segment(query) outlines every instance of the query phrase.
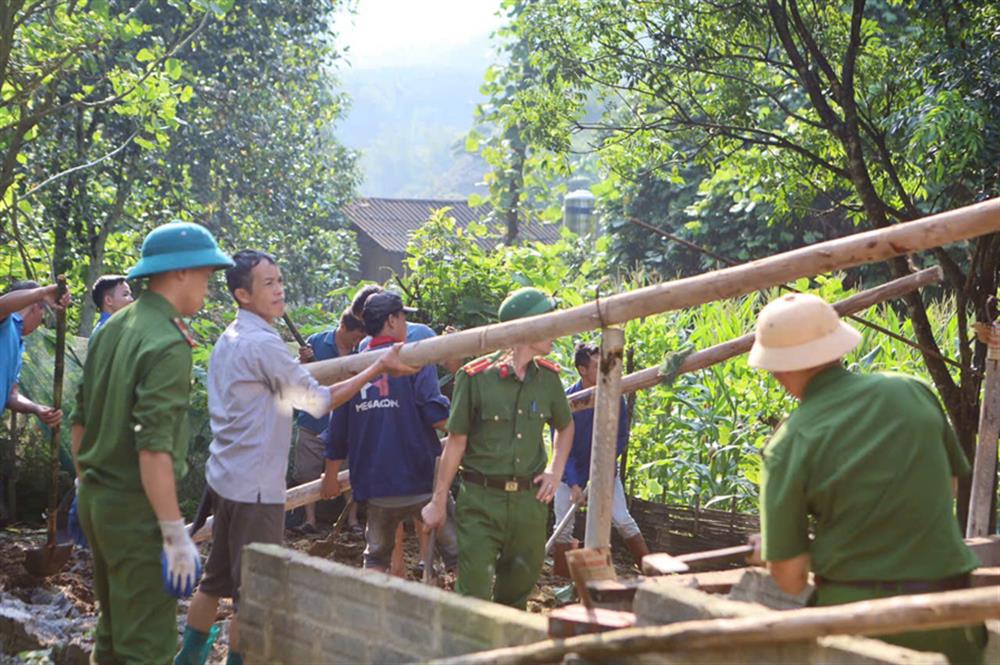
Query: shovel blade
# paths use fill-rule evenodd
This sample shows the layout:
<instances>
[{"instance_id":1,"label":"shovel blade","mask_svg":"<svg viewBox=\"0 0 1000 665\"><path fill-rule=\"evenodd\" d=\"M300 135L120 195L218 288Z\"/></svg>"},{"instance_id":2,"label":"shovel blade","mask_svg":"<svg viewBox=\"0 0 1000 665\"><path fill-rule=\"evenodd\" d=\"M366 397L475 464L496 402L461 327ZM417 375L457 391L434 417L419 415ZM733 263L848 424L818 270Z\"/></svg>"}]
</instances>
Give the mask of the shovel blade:
<instances>
[{"instance_id":1,"label":"shovel blade","mask_svg":"<svg viewBox=\"0 0 1000 665\"><path fill-rule=\"evenodd\" d=\"M24 566L26 571L31 575L38 577L47 577L57 574L63 570L67 563L73 550L73 543L53 544L25 551Z\"/></svg>"}]
</instances>

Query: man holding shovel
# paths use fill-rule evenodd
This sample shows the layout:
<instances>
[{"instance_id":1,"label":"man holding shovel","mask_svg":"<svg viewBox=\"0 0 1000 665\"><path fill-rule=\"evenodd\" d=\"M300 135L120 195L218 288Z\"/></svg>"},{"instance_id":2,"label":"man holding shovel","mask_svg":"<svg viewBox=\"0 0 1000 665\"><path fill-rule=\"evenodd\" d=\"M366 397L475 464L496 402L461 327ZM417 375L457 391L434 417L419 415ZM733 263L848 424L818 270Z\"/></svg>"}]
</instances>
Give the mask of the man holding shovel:
<instances>
[{"instance_id":1,"label":"man holding shovel","mask_svg":"<svg viewBox=\"0 0 1000 665\"><path fill-rule=\"evenodd\" d=\"M176 596L190 595L200 571L199 553L186 532L177 501L176 481L185 474L189 439L188 416L193 342L181 317L189 317L201 310L212 272L232 264L206 229L194 223L170 223L153 230L142 243L142 259L129 273L129 279L148 277L148 287L131 307L107 322L90 345L72 417L72 446L80 484L78 498L79 516L93 555L95 593L100 607L92 662L169 663L177 646Z\"/></svg>"},{"instance_id":2,"label":"man holding shovel","mask_svg":"<svg viewBox=\"0 0 1000 665\"><path fill-rule=\"evenodd\" d=\"M899 374L854 374L843 367L843 357L858 345L861 335L839 318L835 310L821 298L806 294L789 294L769 303L760 313L748 364L769 371L800 403L764 449L760 498L761 529L760 554L780 588L793 596L804 591L811 568L816 586L811 605L827 606L905 594L928 593L968 587L968 573L979 565L975 556L963 542L953 510L954 477L969 472L969 465L959 446L956 435L929 386L916 379ZM987 633L981 625L884 636L885 641L913 649L945 653L952 663L981 663ZM814 521L814 539L809 538L810 515Z\"/></svg>"},{"instance_id":3,"label":"man holding shovel","mask_svg":"<svg viewBox=\"0 0 1000 665\"><path fill-rule=\"evenodd\" d=\"M555 524L559 525L572 506L585 504L583 491L589 481L593 430L594 408L580 409L573 413L574 427L573 442L563 477L556 492L554 502ZM642 558L650 552L637 524L629 512L623 485L617 472L615 478L612 508L612 524L626 544L636 565L641 567ZM594 344L578 344L575 350L574 363L581 379L566 391L571 400L573 394L597 385L601 351ZM572 534L573 530L572 521L555 537L553 548L553 574L570 577L564 554L575 546ZM615 457L620 457L628 443L629 427L625 400L622 396Z\"/></svg>"},{"instance_id":4,"label":"man holding shovel","mask_svg":"<svg viewBox=\"0 0 1000 665\"><path fill-rule=\"evenodd\" d=\"M339 494L338 472L345 458L349 459L352 490L357 501L367 501L368 513L364 567L385 572L389 568L397 527L406 520L417 516L432 496L435 462L442 450L435 429L444 429L448 416L449 400L440 393L435 366L426 366L412 377L378 377L333 413L326 433L327 459L321 492L325 499ZM415 310L405 307L399 295L389 291L379 291L367 297L362 311L366 332L372 336L369 350L384 348L405 339L407 327L406 314ZM455 528L453 519L446 519L436 540L447 567L454 568L457 563Z\"/></svg>"},{"instance_id":5,"label":"man holding shovel","mask_svg":"<svg viewBox=\"0 0 1000 665\"><path fill-rule=\"evenodd\" d=\"M432 529L444 523L448 493L461 463L461 486L457 506L459 565L456 592L524 609L541 571L544 558L548 509L564 469L573 438L573 418L559 377L560 367L543 357L551 352L551 340L516 346L469 363L458 373L447 428L449 432L432 500L423 510L424 523ZM535 288L522 288L508 295L498 310L500 322L546 313L554 308L553 300ZM556 433L552 462L548 462L542 431L546 422Z\"/></svg>"},{"instance_id":6,"label":"man holding shovel","mask_svg":"<svg viewBox=\"0 0 1000 665\"><path fill-rule=\"evenodd\" d=\"M293 409L304 410L318 417L340 406L374 377L387 373L409 374L417 371L399 362L397 347L353 378L329 387L319 385L309 372L291 355L272 323L284 313L284 292L282 274L269 254L248 249L233 255L235 264L225 272L228 289L239 307L237 316L221 335L212 352L208 374L208 405L213 435L205 477L212 494L214 518L211 550L203 579L189 607L183 647L173 662L182 664L206 662L220 597L230 597L238 607L242 548L253 542L281 544L283 535L287 464L292 432ZM241 663L236 610L229 625L229 663Z\"/></svg>"}]
</instances>

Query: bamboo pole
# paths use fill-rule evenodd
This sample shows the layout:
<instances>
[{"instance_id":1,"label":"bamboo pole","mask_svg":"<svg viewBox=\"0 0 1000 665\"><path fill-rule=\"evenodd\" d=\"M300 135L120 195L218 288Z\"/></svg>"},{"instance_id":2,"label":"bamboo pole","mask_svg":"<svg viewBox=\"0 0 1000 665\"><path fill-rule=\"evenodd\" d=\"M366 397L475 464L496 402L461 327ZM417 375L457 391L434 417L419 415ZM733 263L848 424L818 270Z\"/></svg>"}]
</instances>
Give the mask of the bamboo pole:
<instances>
[{"instance_id":1,"label":"bamboo pole","mask_svg":"<svg viewBox=\"0 0 1000 665\"><path fill-rule=\"evenodd\" d=\"M285 512L290 511L307 504L315 503L320 500L320 489L322 478L290 488L286 493ZM192 537L193 542L200 542L210 539L212 531L213 516L209 516L203 526ZM350 488L349 470L343 470L338 473L338 479L341 485L341 493L347 492ZM190 524L186 526L190 528Z\"/></svg>"},{"instance_id":2,"label":"bamboo pole","mask_svg":"<svg viewBox=\"0 0 1000 665\"><path fill-rule=\"evenodd\" d=\"M977 333L981 340L986 343L988 348L985 371L985 376L978 432L978 443L976 447L966 538L986 536L990 533L991 509L997 465L998 439L1000 435L1000 324L994 323L977 324Z\"/></svg>"},{"instance_id":3,"label":"bamboo pole","mask_svg":"<svg viewBox=\"0 0 1000 665\"><path fill-rule=\"evenodd\" d=\"M838 313L843 317L864 310L873 305L897 298L919 288L938 282L942 279L941 267L935 266L889 282L873 289L866 290L833 304ZM678 373L686 373L700 370L747 352L753 346L754 334L750 333L745 335L691 354L683 362ZM641 370L623 377L621 383L621 390L624 395L659 385L661 381L658 366ZM570 395L571 410L576 411L592 407L594 388L589 388Z\"/></svg>"},{"instance_id":4,"label":"bamboo pole","mask_svg":"<svg viewBox=\"0 0 1000 665\"><path fill-rule=\"evenodd\" d=\"M585 538L585 548L610 548L615 471L616 448L620 414L622 362L625 336L624 331L618 328L605 328L602 332L599 370L596 387L596 403L594 415L591 449L589 494Z\"/></svg>"},{"instance_id":5,"label":"bamboo pole","mask_svg":"<svg viewBox=\"0 0 1000 665\"><path fill-rule=\"evenodd\" d=\"M1000 230L1000 197L984 202L893 226L816 244L740 265L684 279L658 284L602 299L573 308L458 332L404 345L400 360L414 366L438 363L452 358L476 356L499 349L584 332L667 311L696 306L707 302L739 296L805 277L908 254L968 239ZM321 383L331 384L354 375L377 360L384 351L373 351L309 364L307 368Z\"/></svg>"},{"instance_id":6,"label":"bamboo pole","mask_svg":"<svg viewBox=\"0 0 1000 665\"><path fill-rule=\"evenodd\" d=\"M624 629L557 640L546 640L533 644L498 649L434 661L438 665L516 665L560 662L567 654L574 653L584 660L620 659L624 656L642 653L686 652L704 649L729 649L808 640L831 635L886 635L975 624L1000 617L1000 587L995 586L938 593L900 596L825 607L770 612L750 617L689 621L667 625Z\"/></svg>"},{"instance_id":7,"label":"bamboo pole","mask_svg":"<svg viewBox=\"0 0 1000 665\"><path fill-rule=\"evenodd\" d=\"M933 267L889 282L879 287L864 291L833 305L842 316L899 296L928 284L940 281L942 274L940 267ZM750 348L754 337L750 334L691 354L682 365L680 372L689 372L704 368L745 352ZM286 496L286 510L319 501L320 479L288 489ZM628 393L657 385L660 381L657 368L649 368L621 378L621 392ZM581 397L585 399L593 395L593 389L587 389L571 396L571 409L576 410L593 406L588 402L576 402ZM211 533L210 520L193 537L196 542L208 539ZM350 481L346 469L338 475L342 483Z\"/></svg>"}]
</instances>

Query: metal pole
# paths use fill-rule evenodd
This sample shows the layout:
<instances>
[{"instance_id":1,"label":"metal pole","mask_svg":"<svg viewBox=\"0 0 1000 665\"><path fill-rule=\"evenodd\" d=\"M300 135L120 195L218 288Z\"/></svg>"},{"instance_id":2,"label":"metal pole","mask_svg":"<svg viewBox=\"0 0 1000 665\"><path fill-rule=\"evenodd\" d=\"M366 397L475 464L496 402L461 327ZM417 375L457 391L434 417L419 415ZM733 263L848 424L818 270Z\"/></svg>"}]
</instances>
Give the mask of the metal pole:
<instances>
[{"instance_id":1,"label":"metal pole","mask_svg":"<svg viewBox=\"0 0 1000 665\"><path fill-rule=\"evenodd\" d=\"M977 335L988 347L985 371L984 389L982 399L978 433L966 534L968 538L985 536L989 535L991 505L996 475L998 442L1000 435L1000 323L987 324L979 323L977 327Z\"/></svg>"},{"instance_id":2,"label":"metal pole","mask_svg":"<svg viewBox=\"0 0 1000 665\"><path fill-rule=\"evenodd\" d=\"M624 343L624 331L617 328L604 328L602 332L601 356L596 391L590 471L590 484L585 541L585 548L610 547L612 507L615 473L616 445L620 412L622 363Z\"/></svg>"}]
</instances>

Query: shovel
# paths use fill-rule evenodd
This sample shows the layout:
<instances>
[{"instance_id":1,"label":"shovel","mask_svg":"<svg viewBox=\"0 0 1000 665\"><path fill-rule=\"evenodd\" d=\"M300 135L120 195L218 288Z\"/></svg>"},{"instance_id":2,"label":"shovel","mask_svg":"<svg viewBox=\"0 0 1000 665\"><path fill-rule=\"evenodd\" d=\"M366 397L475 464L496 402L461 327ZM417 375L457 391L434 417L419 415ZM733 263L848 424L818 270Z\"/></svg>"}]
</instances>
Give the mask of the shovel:
<instances>
[{"instance_id":1,"label":"shovel","mask_svg":"<svg viewBox=\"0 0 1000 665\"><path fill-rule=\"evenodd\" d=\"M29 574L39 577L47 577L58 573L64 568L73 550L73 542L59 544L57 540L57 520L59 504L58 486L60 431L60 423L51 427L50 454L50 465L51 471L47 520L47 544L43 547L25 551L24 567ZM56 308L56 339L53 394L52 404L54 409L61 409L65 354L66 321L64 308ZM56 301L60 301L66 292L65 276L61 275L57 277L58 287Z\"/></svg>"}]
</instances>

